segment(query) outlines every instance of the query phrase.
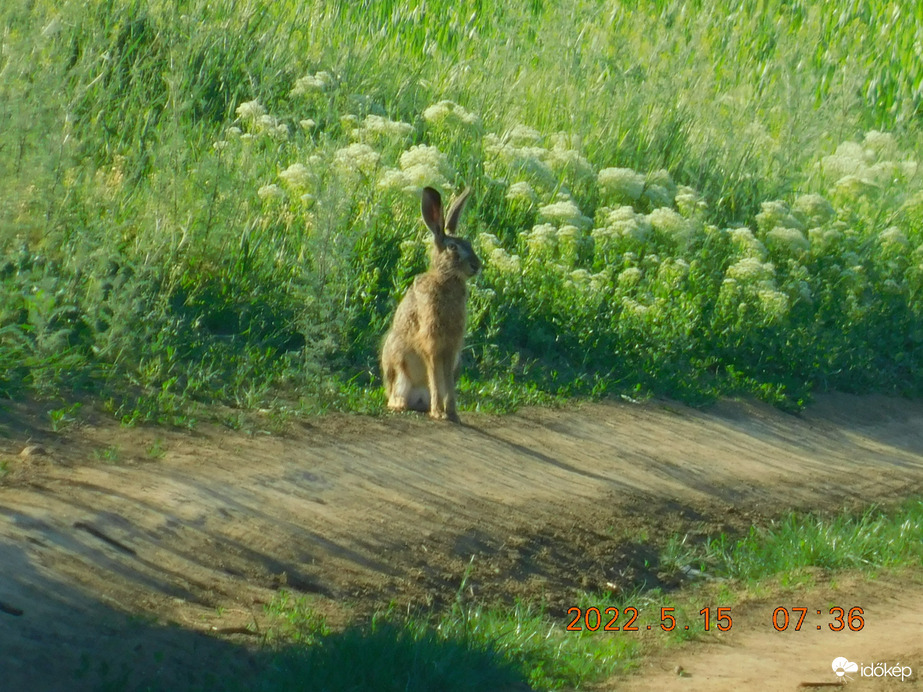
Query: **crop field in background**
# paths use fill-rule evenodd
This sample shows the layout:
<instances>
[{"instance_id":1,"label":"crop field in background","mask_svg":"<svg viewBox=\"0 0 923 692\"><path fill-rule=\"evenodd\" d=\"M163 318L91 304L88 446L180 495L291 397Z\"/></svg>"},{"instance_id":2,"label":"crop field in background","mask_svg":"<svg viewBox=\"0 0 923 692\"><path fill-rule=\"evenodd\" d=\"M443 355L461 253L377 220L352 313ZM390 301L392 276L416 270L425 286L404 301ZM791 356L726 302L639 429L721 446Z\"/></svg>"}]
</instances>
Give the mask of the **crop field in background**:
<instances>
[{"instance_id":1,"label":"crop field in background","mask_svg":"<svg viewBox=\"0 0 923 692\"><path fill-rule=\"evenodd\" d=\"M419 219L419 189L430 184L447 194L469 184L475 190L461 227L486 263L471 289L460 406L498 410L575 395L656 393L694 402L741 391L796 409L819 389L920 394L923 389L923 6L898 2L662 1L303 2L120 0L6 0L0 9L0 396L97 397L125 421L188 422L202 403L278 411L381 410L377 350L397 300L414 275L426 268L428 237Z\"/></svg>"}]
</instances>

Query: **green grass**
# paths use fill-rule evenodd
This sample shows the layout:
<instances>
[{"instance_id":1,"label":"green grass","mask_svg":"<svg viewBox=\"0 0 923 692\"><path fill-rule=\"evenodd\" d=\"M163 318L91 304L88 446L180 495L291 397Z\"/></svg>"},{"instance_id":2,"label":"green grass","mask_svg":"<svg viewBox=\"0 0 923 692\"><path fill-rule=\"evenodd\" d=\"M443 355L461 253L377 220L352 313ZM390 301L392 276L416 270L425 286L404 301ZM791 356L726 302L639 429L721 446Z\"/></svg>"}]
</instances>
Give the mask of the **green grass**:
<instances>
[{"instance_id":1,"label":"green grass","mask_svg":"<svg viewBox=\"0 0 923 692\"><path fill-rule=\"evenodd\" d=\"M434 690L517 689L514 685L526 683L534 689L570 689L584 682L630 669L640 654L638 639L617 636L601 637L588 633L566 632L563 623L550 617L540 608L517 603L513 608L491 608L460 602L446 614L436 617L398 615L392 611L375 616L367 626L352 626L334 633L306 599L283 594L269 608L279 622L269 638L277 644L290 640L304 645L298 648L284 647L270 675L263 677L264 689L309 689L329 689Z\"/></svg>"},{"instance_id":2,"label":"green grass","mask_svg":"<svg viewBox=\"0 0 923 692\"><path fill-rule=\"evenodd\" d=\"M688 564L696 565L703 571L716 576L752 581L781 574L791 574L812 566L831 571L844 570L869 570L923 565L923 502L915 500L906 503L898 510L889 512L874 507L859 515L845 512L833 517L793 513L763 528L752 527L747 536L735 540L724 535L709 540L699 548L693 549L682 559Z\"/></svg>"},{"instance_id":3,"label":"green grass","mask_svg":"<svg viewBox=\"0 0 923 692\"><path fill-rule=\"evenodd\" d=\"M802 2L713 3L486 0L467 10L447 2L204 2L179 6L164 0L10 1L0 11L0 396L98 396L122 420L191 424L207 404L313 413L333 409L381 411L376 352L398 296L427 261L417 191L422 184L475 190L463 227L485 259L485 272L473 283L461 406L498 411L580 395L659 393L698 403L726 393L745 392L797 409L819 388L918 395L923 387L921 120L920 10L881 0L862 0L842 9Z\"/></svg>"}]
</instances>

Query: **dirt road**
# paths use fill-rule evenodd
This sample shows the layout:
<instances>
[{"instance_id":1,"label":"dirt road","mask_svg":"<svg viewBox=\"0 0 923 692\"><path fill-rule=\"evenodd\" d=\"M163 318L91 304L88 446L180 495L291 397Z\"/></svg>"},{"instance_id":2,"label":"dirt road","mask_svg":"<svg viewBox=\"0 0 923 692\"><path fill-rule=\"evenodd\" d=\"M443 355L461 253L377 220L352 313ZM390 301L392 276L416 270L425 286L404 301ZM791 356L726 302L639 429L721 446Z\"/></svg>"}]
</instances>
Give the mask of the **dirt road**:
<instances>
[{"instance_id":1,"label":"dirt road","mask_svg":"<svg viewBox=\"0 0 923 692\"><path fill-rule=\"evenodd\" d=\"M0 646L8 689L74 689L106 679L131 685L140 674L183 685L186 679L201 682L201 662L223 655L245 667L248 656L238 641L201 636L200 632L233 632L264 619L263 607L281 587L316 595L332 620L367 613L392 601L401 606L440 604L452 600L467 569L469 595L488 600L543 596L553 611L566 609L577 591L657 582L656 554L646 547L652 538L677 531L698 535L742 528L792 508L819 509L892 501L923 492L923 404L884 397L826 396L799 417L753 403L723 402L704 411L658 402L589 404L562 410L530 410L500 418L468 414L460 427L411 416L382 417L335 416L296 425L287 435L246 434L211 428L190 432L121 428L111 424L87 425L59 434L27 428L14 407L0 421L0 458L7 470L0 484Z\"/></svg>"}]
</instances>

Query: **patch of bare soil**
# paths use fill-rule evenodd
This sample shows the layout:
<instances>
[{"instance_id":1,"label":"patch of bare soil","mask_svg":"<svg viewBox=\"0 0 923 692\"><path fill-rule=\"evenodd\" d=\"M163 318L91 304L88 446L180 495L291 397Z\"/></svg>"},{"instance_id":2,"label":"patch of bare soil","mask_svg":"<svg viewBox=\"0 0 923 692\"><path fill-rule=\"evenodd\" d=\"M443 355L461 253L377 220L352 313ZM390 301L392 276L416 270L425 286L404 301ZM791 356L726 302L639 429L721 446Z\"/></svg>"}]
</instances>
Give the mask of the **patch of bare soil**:
<instances>
[{"instance_id":1,"label":"patch of bare soil","mask_svg":"<svg viewBox=\"0 0 923 692\"><path fill-rule=\"evenodd\" d=\"M682 690L686 692L732 692L738 690L825 690L846 685L849 690L898 690L909 692L923 688L923 584L918 580L879 579L864 581L854 579L841 584L827 585L786 597L776 597L733 609L733 626L725 633L713 632L647 661L633 676L614 681L605 688L633 692L652 690ZM832 664L840 658L855 664L856 670L849 670L841 664L839 677ZM773 615L778 607L785 607L789 616L787 627L784 614L776 615L781 632L773 626ZM849 612L857 607L862 609L861 618L849 622ZM842 630L839 611L830 614L831 608L844 608L845 616ZM802 614L792 608L807 608L800 630L796 628Z\"/></svg>"},{"instance_id":2,"label":"patch of bare soil","mask_svg":"<svg viewBox=\"0 0 923 692\"><path fill-rule=\"evenodd\" d=\"M30 426L35 419L10 404L0 420L0 459L7 471L0 482L0 638L5 680L11 689L92 689L103 680L132 685L207 686L212 676L254 667L245 627L265 628L264 606L280 588L312 595L334 623L363 616L392 602L401 607L436 607L453 601L464 577L468 596L487 601L543 598L552 613L563 615L580 590L620 590L661 580L652 541L679 531L695 536L740 530L793 508L822 510L891 502L923 491L923 404L880 397L829 396L797 418L759 404L727 401L702 411L670 403L599 403L558 410L536 409L501 418L468 414L463 425L438 424L414 415L384 417L334 416L297 425L285 435L242 434L210 427L194 432L123 428L104 422L54 434Z\"/></svg>"}]
</instances>

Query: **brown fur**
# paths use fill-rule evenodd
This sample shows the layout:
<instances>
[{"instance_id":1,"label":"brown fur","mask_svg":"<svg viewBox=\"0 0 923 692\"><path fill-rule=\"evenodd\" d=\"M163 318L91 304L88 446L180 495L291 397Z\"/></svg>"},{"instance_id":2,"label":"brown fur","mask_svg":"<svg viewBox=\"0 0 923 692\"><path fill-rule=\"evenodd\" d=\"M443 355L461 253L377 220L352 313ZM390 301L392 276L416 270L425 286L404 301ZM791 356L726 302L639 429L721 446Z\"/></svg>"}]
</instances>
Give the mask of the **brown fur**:
<instances>
[{"instance_id":1,"label":"brown fur","mask_svg":"<svg viewBox=\"0 0 923 692\"><path fill-rule=\"evenodd\" d=\"M444 219L439 193L431 188L424 188L422 205L423 217L434 236L430 267L426 273L417 276L396 310L392 325L383 342L381 362L389 408L396 411L411 409L429 412L431 418L457 421L455 383L465 330L467 289L465 281L479 272L481 264L468 241L453 235L469 191L465 190L453 203Z\"/></svg>"}]
</instances>

